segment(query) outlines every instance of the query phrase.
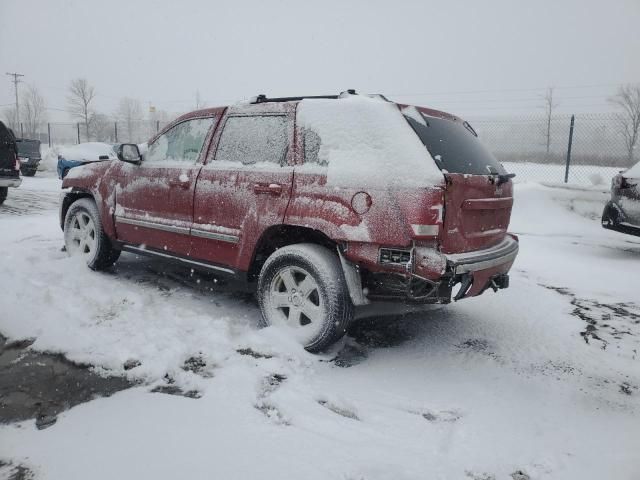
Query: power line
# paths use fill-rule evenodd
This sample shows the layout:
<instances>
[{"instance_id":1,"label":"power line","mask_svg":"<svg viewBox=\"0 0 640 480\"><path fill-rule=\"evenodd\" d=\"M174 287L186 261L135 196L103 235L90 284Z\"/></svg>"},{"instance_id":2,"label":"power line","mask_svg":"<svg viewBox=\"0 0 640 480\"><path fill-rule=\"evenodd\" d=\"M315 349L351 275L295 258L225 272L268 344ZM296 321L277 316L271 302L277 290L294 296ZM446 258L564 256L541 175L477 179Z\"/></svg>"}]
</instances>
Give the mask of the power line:
<instances>
[{"instance_id":1,"label":"power line","mask_svg":"<svg viewBox=\"0 0 640 480\"><path fill-rule=\"evenodd\" d=\"M24 75L19 73L11 72L7 72L6 75L13 76L13 80L15 92L16 117L17 124L20 124L19 97L18 92L18 85L21 81L18 77L24 77Z\"/></svg>"}]
</instances>

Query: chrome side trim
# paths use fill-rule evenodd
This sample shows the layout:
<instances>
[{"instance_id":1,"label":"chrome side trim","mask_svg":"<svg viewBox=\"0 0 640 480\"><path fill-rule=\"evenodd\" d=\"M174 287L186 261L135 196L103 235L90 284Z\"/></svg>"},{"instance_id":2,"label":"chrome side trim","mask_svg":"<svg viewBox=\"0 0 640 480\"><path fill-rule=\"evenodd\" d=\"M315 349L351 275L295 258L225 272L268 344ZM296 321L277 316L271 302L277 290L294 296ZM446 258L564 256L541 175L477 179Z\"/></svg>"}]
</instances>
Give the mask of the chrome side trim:
<instances>
[{"instance_id":1,"label":"chrome side trim","mask_svg":"<svg viewBox=\"0 0 640 480\"><path fill-rule=\"evenodd\" d=\"M191 234L196 237L217 240L232 243L239 243L239 237L234 235L225 234L195 229L191 229Z\"/></svg>"},{"instance_id":2,"label":"chrome side trim","mask_svg":"<svg viewBox=\"0 0 640 480\"><path fill-rule=\"evenodd\" d=\"M116 222L126 224L170 232L188 235L190 233L190 229L186 227L181 227L169 225L161 224L154 222L139 220L117 216L116 217Z\"/></svg>"},{"instance_id":3,"label":"chrome side trim","mask_svg":"<svg viewBox=\"0 0 640 480\"><path fill-rule=\"evenodd\" d=\"M200 267L224 272L230 274L235 274L234 270L216 266L209 264L172 255L145 248L138 247L131 245L125 245L121 248L124 250L136 253L140 253L144 255L153 255L165 258L176 260L191 265L199 266Z\"/></svg>"}]
</instances>

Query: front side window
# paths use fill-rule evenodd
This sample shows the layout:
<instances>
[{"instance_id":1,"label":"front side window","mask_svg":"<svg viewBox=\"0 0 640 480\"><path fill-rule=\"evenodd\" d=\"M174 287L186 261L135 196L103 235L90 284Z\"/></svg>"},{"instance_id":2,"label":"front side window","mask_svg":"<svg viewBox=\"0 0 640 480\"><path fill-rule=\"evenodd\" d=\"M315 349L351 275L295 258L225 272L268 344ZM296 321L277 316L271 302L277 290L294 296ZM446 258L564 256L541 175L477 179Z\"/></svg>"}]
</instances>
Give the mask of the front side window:
<instances>
[{"instance_id":1,"label":"front side window","mask_svg":"<svg viewBox=\"0 0 640 480\"><path fill-rule=\"evenodd\" d=\"M154 143L148 146L148 150L144 157L145 162L169 164L173 163L178 164L195 164L198 158L208 132L214 121L213 117L189 120L176 125L156 139Z\"/></svg>"},{"instance_id":2,"label":"front side window","mask_svg":"<svg viewBox=\"0 0 640 480\"><path fill-rule=\"evenodd\" d=\"M245 165L251 165L265 162L285 165L288 148L288 135L290 123L288 117L279 115L241 116L229 117L224 126L215 156L215 161L224 161L239 162Z\"/></svg>"}]
</instances>

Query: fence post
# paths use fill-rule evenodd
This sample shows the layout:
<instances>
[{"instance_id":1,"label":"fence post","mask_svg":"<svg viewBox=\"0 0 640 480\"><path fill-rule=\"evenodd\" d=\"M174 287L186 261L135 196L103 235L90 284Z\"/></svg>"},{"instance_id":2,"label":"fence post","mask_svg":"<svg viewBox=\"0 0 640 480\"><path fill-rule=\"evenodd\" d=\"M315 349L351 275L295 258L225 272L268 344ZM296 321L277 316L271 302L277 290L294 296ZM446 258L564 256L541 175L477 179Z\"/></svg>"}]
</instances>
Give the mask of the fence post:
<instances>
[{"instance_id":1,"label":"fence post","mask_svg":"<svg viewBox=\"0 0 640 480\"><path fill-rule=\"evenodd\" d=\"M24 138L23 125L22 121L20 124L20 128L21 138Z\"/></svg>"},{"instance_id":2,"label":"fence post","mask_svg":"<svg viewBox=\"0 0 640 480\"><path fill-rule=\"evenodd\" d=\"M115 143L119 142L118 141L118 135L117 122L114 122L114 129L115 139Z\"/></svg>"},{"instance_id":3,"label":"fence post","mask_svg":"<svg viewBox=\"0 0 640 480\"><path fill-rule=\"evenodd\" d=\"M50 123L47 123L48 133L48 144L50 148L51 146L51 127Z\"/></svg>"},{"instance_id":4,"label":"fence post","mask_svg":"<svg viewBox=\"0 0 640 480\"><path fill-rule=\"evenodd\" d=\"M159 131L159 120L156 120L156 133L160 132Z\"/></svg>"},{"instance_id":5,"label":"fence post","mask_svg":"<svg viewBox=\"0 0 640 480\"><path fill-rule=\"evenodd\" d=\"M564 183L568 183L568 179L570 166L571 154L573 137L574 127L575 116L576 115L572 114L570 124L570 131L569 136L567 153L566 160L566 166L565 170Z\"/></svg>"},{"instance_id":6,"label":"fence post","mask_svg":"<svg viewBox=\"0 0 640 480\"><path fill-rule=\"evenodd\" d=\"M76 124L77 128L77 142L78 144L82 143L80 141L80 128L79 123Z\"/></svg>"}]
</instances>

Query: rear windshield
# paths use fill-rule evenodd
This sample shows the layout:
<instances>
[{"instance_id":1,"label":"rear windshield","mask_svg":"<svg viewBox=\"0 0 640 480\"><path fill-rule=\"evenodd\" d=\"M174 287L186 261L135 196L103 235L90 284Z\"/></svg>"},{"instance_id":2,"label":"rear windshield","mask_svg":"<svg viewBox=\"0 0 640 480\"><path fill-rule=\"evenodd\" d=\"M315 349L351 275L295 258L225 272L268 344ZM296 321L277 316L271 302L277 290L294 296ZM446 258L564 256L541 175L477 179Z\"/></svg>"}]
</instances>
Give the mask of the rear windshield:
<instances>
[{"instance_id":1,"label":"rear windshield","mask_svg":"<svg viewBox=\"0 0 640 480\"><path fill-rule=\"evenodd\" d=\"M17 145L19 153L40 153L40 142L32 140L18 140Z\"/></svg>"},{"instance_id":2,"label":"rear windshield","mask_svg":"<svg viewBox=\"0 0 640 480\"><path fill-rule=\"evenodd\" d=\"M506 173L505 169L479 140L471 128L450 120L425 115L412 107L410 112L403 110L405 117L433 158L440 169L447 172L454 173L481 175L486 175L494 173L501 174Z\"/></svg>"}]
</instances>

